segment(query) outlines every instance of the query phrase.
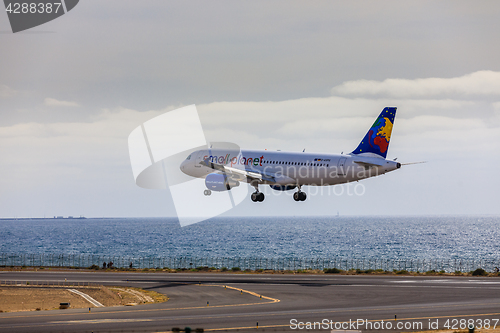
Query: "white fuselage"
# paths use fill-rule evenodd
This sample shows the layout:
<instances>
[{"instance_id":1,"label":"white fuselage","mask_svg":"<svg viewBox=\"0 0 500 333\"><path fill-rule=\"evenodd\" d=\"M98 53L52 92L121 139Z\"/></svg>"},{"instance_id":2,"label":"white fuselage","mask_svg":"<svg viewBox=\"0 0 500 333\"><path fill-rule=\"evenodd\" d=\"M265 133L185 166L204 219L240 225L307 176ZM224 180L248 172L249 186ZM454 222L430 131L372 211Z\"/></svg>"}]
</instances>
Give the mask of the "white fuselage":
<instances>
[{"instance_id":1,"label":"white fuselage","mask_svg":"<svg viewBox=\"0 0 500 333\"><path fill-rule=\"evenodd\" d=\"M182 172L193 177L204 178L209 174L214 173L214 169L199 163L208 158L212 163L266 175L273 175L272 180L262 180L260 184L294 185L299 186L306 185L323 186L339 184L356 181L390 172L400 167L399 163L381 158L381 157L354 155L295 152L288 152L261 150L248 150L234 151L219 149L194 151L181 165ZM242 177L239 181L248 181Z\"/></svg>"}]
</instances>

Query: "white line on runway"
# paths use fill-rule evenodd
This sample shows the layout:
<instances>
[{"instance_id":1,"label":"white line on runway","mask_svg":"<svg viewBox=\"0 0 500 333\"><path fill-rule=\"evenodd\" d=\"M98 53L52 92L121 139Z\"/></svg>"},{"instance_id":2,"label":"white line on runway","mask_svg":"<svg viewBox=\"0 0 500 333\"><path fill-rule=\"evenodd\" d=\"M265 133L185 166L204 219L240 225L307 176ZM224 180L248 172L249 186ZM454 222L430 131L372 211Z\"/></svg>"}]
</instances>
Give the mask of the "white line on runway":
<instances>
[{"instance_id":1,"label":"white line on runway","mask_svg":"<svg viewBox=\"0 0 500 333\"><path fill-rule=\"evenodd\" d=\"M54 324L70 324L79 323L84 324L88 323L93 324L104 323L108 323L129 322L139 322L152 321L155 319L98 319L94 320L83 320L63 321L57 321L49 322L47 323Z\"/></svg>"},{"instance_id":2,"label":"white line on runway","mask_svg":"<svg viewBox=\"0 0 500 333\"><path fill-rule=\"evenodd\" d=\"M455 282L455 281L448 279L435 279L431 280L393 280L389 282L396 283L426 283L433 282L440 283L451 282Z\"/></svg>"},{"instance_id":3,"label":"white line on runway","mask_svg":"<svg viewBox=\"0 0 500 333\"><path fill-rule=\"evenodd\" d=\"M66 289L69 291L79 295L82 296L82 297L93 305L97 307L103 307L105 306L93 298L86 294L77 290L73 289Z\"/></svg>"},{"instance_id":4,"label":"white line on runway","mask_svg":"<svg viewBox=\"0 0 500 333\"><path fill-rule=\"evenodd\" d=\"M156 284L161 283L163 282L151 281L152 282L146 281L137 281L117 280L90 280L84 282L87 283L130 283L151 284ZM61 280L57 280L51 279L53 280L45 279L21 279L17 278L19 279L15 279L7 280L8 281L13 281L34 282L58 282L62 283L63 282L67 284L70 283L78 283L78 282L82 283L82 280L71 280L69 279L65 280L59 279ZM2 281L4 281L3 278Z\"/></svg>"},{"instance_id":5,"label":"white line on runway","mask_svg":"<svg viewBox=\"0 0 500 333\"><path fill-rule=\"evenodd\" d=\"M443 279L439 279L441 280L393 280L388 282L395 283L440 283L461 284L500 284L500 281L496 281L474 280L466 280L468 281L463 280Z\"/></svg>"}]
</instances>

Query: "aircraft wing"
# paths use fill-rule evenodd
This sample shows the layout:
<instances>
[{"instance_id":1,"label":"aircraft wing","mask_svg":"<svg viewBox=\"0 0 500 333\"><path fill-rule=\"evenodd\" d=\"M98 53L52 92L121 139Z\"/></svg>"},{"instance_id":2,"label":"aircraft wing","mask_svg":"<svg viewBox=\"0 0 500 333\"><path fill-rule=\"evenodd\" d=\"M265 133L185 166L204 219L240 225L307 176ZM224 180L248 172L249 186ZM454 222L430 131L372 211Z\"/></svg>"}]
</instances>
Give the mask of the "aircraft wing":
<instances>
[{"instance_id":1,"label":"aircraft wing","mask_svg":"<svg viewBox=\"0 0 500 333\"><path fill-rule=\"evenodd\" d=\"M249 182L256 181L270 183L276 183L276 175L252 171L230 167L229 166L210 162L208 158L200 162L201 165L205 166L210 168L224 173L236 180Z\"/></svg>"}]
</instances>

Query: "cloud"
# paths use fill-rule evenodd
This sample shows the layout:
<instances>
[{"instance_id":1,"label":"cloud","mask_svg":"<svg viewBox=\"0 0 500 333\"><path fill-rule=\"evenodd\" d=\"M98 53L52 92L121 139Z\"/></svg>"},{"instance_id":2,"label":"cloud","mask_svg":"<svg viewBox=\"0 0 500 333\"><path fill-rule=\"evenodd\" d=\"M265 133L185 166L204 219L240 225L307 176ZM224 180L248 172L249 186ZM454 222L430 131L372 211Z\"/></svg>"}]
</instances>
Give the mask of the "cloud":
<instances>
[{"instance_id":1,"label":"cloud","mask_svg":"<svg viewBox=\"0 0 500 333\"><path fill-rule=\"evenodd\" d=\"M426 165L404 168L393 181L376 185L377 179L368 180L365 185L374 191L383 186L386 193L412 188L412 197L425 199L429 207L417 212L449 212L456 208L465 211L478 211L477 205L470 209L454 203L464 201L464 196L471 200L490 202L497 185L486 170L500 161L493 153L500 149L500 99L476 98L467 99L441 95L420 97L414 96L395 98L388 96L338 96L302 98L277 101L237 101L216 102L197 105L207 142L232 142L245 149L266 149L298 152L305 148L307 152L346 153L354 150L384 106L395 105L398 109L388 157L404 162L429 161ZM83 121L57 122L33 121L0 126L0 154L3 158L0 172L11 176L0 179L0 188L11 189L0 194L1 209L9 215L31 212L39 216L46 212L60 215L67 211L67 215L84 214L122 215L135 216L151 214L161 216L172 214L173 208L164 202L156 205L165 195L138 189L133 180L127 145L127 137L133 129L146 121L184 105L172 105L167 107L145 111L120 107L100 110ZM446 195L451 208L433 208L428 185ZM483 191L479 196L461 192L457 187L457 179ZM303 212L314 214L327 212L320 203L328 200L319 198L310 202L315 208ZM79 105L73 102L45 99L46 105ZM289 200L277 208L276 212L290 212ZM405 208L406 198L395 199ZM38 198L47 191L51 194L42 200ZM469 178L468 172L475 172L474 178ZM366 211L371 211L376 206L367 206ZM409 207L400 211L412 212ZM359 202L350 207L355 210ZM484 211L498 211L489 208Z\"/></svg>"},{"instance_id":2,"label":"cloud","mask_svg":"<svg viewBox=\"0 0 500 333\"><path fill-rule=\"evenodd\" d=\"M500 96L500 72L490 71L478 71L461 77L447 78L438 78L404 79L385 79L384 81L366 80L360 80L348 81L336 86L330 90L333 95L349 96L384 96L396 98L427 98L443 96L455 96L460 97L465 96L469 97L474 96Z\"/></svg>"},{"instance_id":3,"label":"cloud","mask_svg":"<svg viewBox=\"0 0 500 333\"><path fill-rule=\"evenodd\" d=\"M0 84L0 98L8 98L12 96L16 93L16 91L7 86L2 84L1 86Z\"/></svg>"},{"instance_id":4,"label":"cloud","mask_svg":"<svg viewBox=\"0 0 500 333\"><path fill-rule=\"evenodd\" d=\"M172 214L173 208L169 206L168 211L159 210L168 203L158 203L164 194L137 189L134 183L128 154L127 137L133 129L148 120L178 107L174 106L163 109L146 111L121 108L103 109L88 122L52 123L31 122L0 127L0 154L3 158L0 172L11 176L0 179L0 188L11 189L0 194L1 209L9 216L32 211L34 215L53 214L93 214L138 216L145 213L160 216ZM352 152L388 100L329 97L271 102L231 102L202 104L198 106L208 141L231 141L246 149L279 149L293 151L315 151L335 153ZM397 116L389 151L389 158L397 157L402 162L429 161L428 165L404 169L399 178L403 182L412 182L417 178L420 184L433 184L427 177L445 177L436 181L438 188L452 188L461 175L456 175L463 169L455 167L472 160L479 166L493 166L498 159L490 154L500 149L500 130L474 111L480 107L480 103L466 103L464 108L469 109L469 118L457 117L446 112L454 102L401 100L401 117ZM416 104L421 112L405 113L412 103ZM415 196L427 197L427 189L415 190ZM450 190L447 195L453 198L461 198L462 194ZM379 186L401 187L397 180ZM11 209L6 202L13 196L18 198ZM287 200L277 212L289 212ZM52 194L40 201L40 194L48 191ZM375 191L374 180L365 184ZM491 191L487 190L481 197L487 199ZM319 205L317 212L325 212ZM316 205L325 200L319 198ZM312 214L313 209L305 211Z\"/></svg>"},{"instance_id":5,"label":"cloud","mask_svg":"<svg viewBox=\"0 0 500 333\"><path fill-rule=\"evenodd\" d=\"M44 105L52 107L79 107L80 105L78 103L69 101L62 101L52 98L45 98L44 103Z\"/></svg>"},{"instance_id":6,"label":"cloud","mask_svg":"<svg viewBox=\"0 0 500 333\"><path fill-rule=\"evenodd\" d=\"M460 101L449 99L405 99L397 100L386 98L380 99L333 97L322 98L307 98L274 102L220 102L197 105L207 140L211 142L226 141L237 143L243 148L292 150L303 149L336 153L354 149L375 119L384 107L393 105L398 107L395 129L400 135L407 135L402 129L402 120L413 120L404 124L415 124L406 128L412 132L430 132L457 126L456 130L465 130L467 126L484 126L480 119L488 119L488 111L492 117L495 113L491 105L476 101ZM474 117L473 122L467 119ZM464 118L463 122L456 121Z\"/></svg>"},{"instance_id":7,"label":"cloud","mask_svg":"<svg viewBox=\"0 0 500 333\"><path fill-rule=\"evenodd\" d=\"M492 104L494 108L497 112L500 112L500 102L496 102L492 103Z\"/></svg>"},{"instance_id":8,"label":"cloud","mask_svg":"<svg viewBox=\"0 0 500 333\"><path fill-rule=\"evenodd\" d=\"M263 128L276 128L276 125L282 125L295 122L316 121L316 127L323 127L322 123L331 119L347 117L373 117L386 106L397 106L400 111L398 117L407 117L425 114L448 113L452 111L454 115L469 113L468 109L475 107L477 103L473 101L464 101L448 99L408 99L395 101L391 98L351 98L333 96L322 98L304 98L272 102L268 101L264 102L218 102L196 105L204 124L215 127L232 126L246 126L251 124Z\"/></svg>"}]
</instances>

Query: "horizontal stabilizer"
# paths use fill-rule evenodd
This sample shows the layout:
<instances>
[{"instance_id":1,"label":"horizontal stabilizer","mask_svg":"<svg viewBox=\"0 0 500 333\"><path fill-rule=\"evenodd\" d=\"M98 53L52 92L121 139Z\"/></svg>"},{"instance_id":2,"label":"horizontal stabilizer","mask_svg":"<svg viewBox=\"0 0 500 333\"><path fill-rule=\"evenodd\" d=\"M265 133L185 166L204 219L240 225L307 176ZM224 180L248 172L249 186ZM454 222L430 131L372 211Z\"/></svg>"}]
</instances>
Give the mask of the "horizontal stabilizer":
<instances>
[{"instance_id":1,"label":"horizontal stabilizer","mask_svg":"<svg viewBox=\"0 0 500 333\"><path fill-rule=\"evenodd\" d=\"M354 163L359 164L366 167L369 166L367 167L376 166L381 166L385 163L378 163L362 161L354 161Z\"/></svg>"}]
</instances>

